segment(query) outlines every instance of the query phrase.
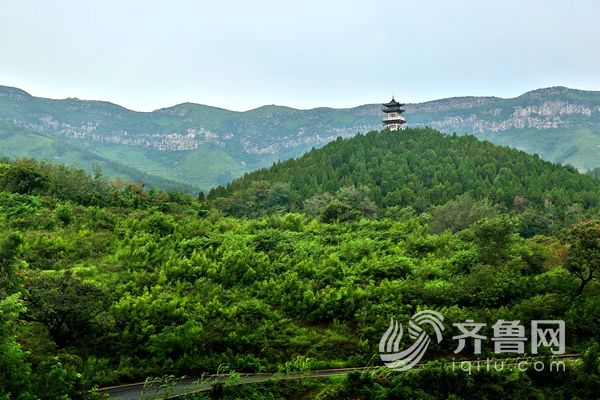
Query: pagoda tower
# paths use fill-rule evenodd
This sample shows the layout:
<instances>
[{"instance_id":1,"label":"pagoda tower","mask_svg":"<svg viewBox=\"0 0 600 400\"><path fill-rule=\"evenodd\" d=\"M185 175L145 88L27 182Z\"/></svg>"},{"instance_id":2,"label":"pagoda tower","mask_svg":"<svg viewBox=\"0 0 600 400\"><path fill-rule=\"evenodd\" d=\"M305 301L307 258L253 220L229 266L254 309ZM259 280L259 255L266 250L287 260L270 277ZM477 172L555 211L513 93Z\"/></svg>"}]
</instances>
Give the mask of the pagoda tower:
<instances>
[{"instance_id":1,"label":"pagoda tower","mask_svg":"<svg viewBox=\"0 0 600 400\"><path fill-rule=\"evenodd\" d=\"M406 119L400 115L406 110L400 108L405 105L398 102L392 96L392 100L388 103L382 104L384 108L382 110L385 114L383 121L384 128L391 131L395 131L400 130L405 128Z\"/></svg>"}]
</instances>

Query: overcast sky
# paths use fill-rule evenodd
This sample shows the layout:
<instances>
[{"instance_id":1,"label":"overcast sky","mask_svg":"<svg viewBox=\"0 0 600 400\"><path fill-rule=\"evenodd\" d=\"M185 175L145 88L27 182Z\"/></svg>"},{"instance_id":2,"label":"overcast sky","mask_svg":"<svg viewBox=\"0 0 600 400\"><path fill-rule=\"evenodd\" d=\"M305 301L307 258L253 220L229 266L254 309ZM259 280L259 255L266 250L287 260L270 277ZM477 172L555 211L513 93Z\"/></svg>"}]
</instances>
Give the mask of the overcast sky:
<instances>
[{"instance_id":1,"label":"overcast sky","mask_svg":"<svg viewBox=\"0 0 600 400\"><path fill-rule=\"evenodd\" d=\"M0 0L0 84L19 87L34 95L55 98L73 97L111 101L136 110L147 111L188 101L243 111L270 103L308 109L319 106L346 107L389 100L392 93L404 102L416 102L460 95L490 95L512 97L535 88L559 85L600 91L600 0L514 0L492 1L470 0L330 0L129 1L125 0Z\"/></svg>"}]
</instances>

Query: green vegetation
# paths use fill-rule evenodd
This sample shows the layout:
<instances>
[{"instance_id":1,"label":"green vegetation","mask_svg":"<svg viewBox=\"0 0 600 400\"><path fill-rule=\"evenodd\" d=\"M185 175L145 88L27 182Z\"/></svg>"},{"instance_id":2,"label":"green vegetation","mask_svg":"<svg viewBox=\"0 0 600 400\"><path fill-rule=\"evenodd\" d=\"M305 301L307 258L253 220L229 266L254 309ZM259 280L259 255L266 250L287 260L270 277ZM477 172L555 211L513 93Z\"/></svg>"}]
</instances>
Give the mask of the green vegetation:
<instances>
[{"instance_id":1,"label":"green vegetation","mask_svg":"<svg viewBox=\"0 0 600 400\"><path fill-rule=\"evenodd\" d=\"M597 168L600 155L600 129L595 125L576 126L568 129L562 128L534 129L536 128L510 129L505 131L493 133L485 133L477 135L480 139L488 140L498 145L507 145L532 154L537 154L544 159L556 163L573 166L583 171Z\"/></svg>"},{"instance_id":2,"label":"green vegetation","mask_svg":"<svg viewBox=\"0 0 600 400\"><path fill-rule=\"evenodd\" d=\"M365 117L348 110L337 110L324 108L304 111L283 107L267 106L245 112L236 112L197 104L185 103L152 112L137 112L106 102L73 99L57 100L38 98L16 88L0 86L0 157L17 158L34 156L37 160L52 161L60 160L65 164L82 168L91 173L97 164L108 177L144 182L150 186L165 189L177 187L189 192L206 191L254 169L266 166L277 160L299 155L340 135L349 136L379 125L378 116L369 116L370 124L365 127Z\"/></svg>"},{"instance_id":3,"label":"green vegetation","mask_svg":"<svg viewBox=\"0 0 600 400\"><path fill-rule=\"evenodd\" d=\"M409 374L369 373L326 381L303 380L236 387L218 385L198 398L240 398L273 399L312 397L321 399L382 398L466 399L471 398L594 398L600 385L597 337L600 332L600 287L597 282L599 181L514 150L496 147L469 137L446 136L429 130L408 130L400 134L376 133L336 142L296 160L279 163L212 192L208 201L181 193L143 189L140 185L109 181L101 175L30 160L0 163L0 399L45 399L94 397L93 387L165 376L198 375L225 370L241 372L280 372L351 366L380 365L376 347L392 316L405 324L417 310L428 308L441 312L445 319L444 341L428 349L427 360L439 360ZM471 319L489 323L482 333L491 337L491 324L497 320L565 319L568 351L583 353L582 360L568 366L567 373L481 372L470 375L440 363L455 356L452 337L460 332L451 323ZM493 356L493 348L485 345L481 357ZM462 357L475 357L466 349Z\"/></svg>"},{"instance_id":4,"label":"green vegetation","mask_svg":"<svg viewBox=\"0 0 600 400\"><path fill-rule=\"evenodd\" d=\"M568 220L572 221L586 215L592 215L600 210L600 183L569 168L558 166L522 152L495 146L488 142L482 142L471 136L446 135L426 128L422 129L407 129L399 134L373 132L346 140L340 139L295 160L289 160L249 174L209 193L209 198L228 214L240 216L263 216L278 211L304 212L310 215L321 214L325 220L348 219L374 215L391 215L402 207L411 207L418 212L431 211L439 230L446 227L455 230L473 221L476 217L494 213L494 206L524 214L526 229L550 229L552 225ZM466 221L447 221L440 226L440 218L462 218ZM433 206L443 207L438 212ZM472 217L464 213L475 213Z\"/></svg>"},{"instance_id":5,"label":"green vegetation","mask_svg":"<svg viewBox=\"0 0 600 400\"><path fill-rule=\"evenodd\" d=\"M576 364L559 373L548 373L532 371L521 371L511 368L499 372L492 369L488 371L483 368L470 374L448 365L436 362L431 363L420 369L401 373L378 370L360 373L351 373L346 377L332 378L328 380L305 379L301 381L277 381L269 384L240 386L228 385L216 387L209 393L188 397L195 400L205 400L220 399L232 400L241 398L279 400L301 398L308 398L320 400L369 399L422 399L426 400L449 399L455 400L466 399L595 399L600 388L597 368L592 364L598 360L598 350L592 350L594 362ZM592 365L592 370L588 369L585 365Z\"/></svg>"},{"instance_id":6,"label":"green vegetation","mask_svg":"<svg viewBox=\"0 0 600 400\"><path fill-rule=\"evenodd\" d=\"M152 152L146 157L144 151L133 149L124 154L113 146L96 145L87 149L80 143L73 143L63 138L54 137L23 129L15 129L8 124L0 123L0 157L10 158L14 159L26 156L31 156L38 160L53 162L59 161L65 165L77 166L91 173L99 167L107 177L118 178L123 178L129 181L142 182L151 187L170 189L177 188L191 192L197 190L194 186L175 180L172 171L168 172L151 168L152 161L147 161L153 157ZM143 167L150 168L146 171Z\"/></svg>"},{"instance_id":7,"label":"green vegetation","mask_svg":"<svg viewBox=\"0 0 600 400\"><path fill-rule=\"evenodd\" d=\"M379 104L370 104L348 109L319 108L302 110L278 106L264 106L244 113L191 103L185 103L151 112L135 112L111 103L75 99L55 100L34 97L19 89L0 86L0 156L11 158L34 157L38 160L56 161L92 172L99 165L107 177L144 182L148 186L166 189L178 187L189 192L208 191L248 172L268 166L274 162L300 156L314 147L320 147L338 137L349 137L381 127L381 112ZM584 172L600 166L600 92L585 91L556 87L532 91L511 99L488 97L449 98L425 103L408 105L406 115L411 127L433 127L442 131L472 134L496 144L514 147L552 162L571 165Z\"/></svg>"}]
</instances>

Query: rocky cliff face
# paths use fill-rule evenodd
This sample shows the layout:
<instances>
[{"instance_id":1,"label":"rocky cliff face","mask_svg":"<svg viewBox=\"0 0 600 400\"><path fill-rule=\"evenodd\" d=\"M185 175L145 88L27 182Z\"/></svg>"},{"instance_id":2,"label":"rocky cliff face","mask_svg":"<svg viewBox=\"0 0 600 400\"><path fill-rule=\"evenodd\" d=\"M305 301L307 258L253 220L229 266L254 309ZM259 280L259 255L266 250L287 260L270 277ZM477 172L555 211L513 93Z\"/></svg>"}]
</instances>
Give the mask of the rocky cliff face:
<instances>
[{"instance_id":1,"label":"rocky cliff face","mask_svg":"<svg viewBox=\"0 0 600 400\"><path fill-rule=\"evenodd\" d=\"M407 105L407 115L414 113L428 113L427 118L421 117L414 125L427 125L443 131L465 131L471 133L498 132L511 129L532 128L538 129L565 128L578 126L584 123L589 123L599 126L600 112L600 106L594 106L563 100L554 100L546 101L542 100L530 105L499 105L495 103L484 102L491 107L478 107L475 112L470 113L458 112L453 115L436 116L436 114L453 110L467 110L472 103L470 100L464 103L456 102L457 107L449 110L447 104L440 104L439 107L433 106L422 107L418 105ZM502 103L501 99L496 103Z\"/></svg>"}]
</instances>

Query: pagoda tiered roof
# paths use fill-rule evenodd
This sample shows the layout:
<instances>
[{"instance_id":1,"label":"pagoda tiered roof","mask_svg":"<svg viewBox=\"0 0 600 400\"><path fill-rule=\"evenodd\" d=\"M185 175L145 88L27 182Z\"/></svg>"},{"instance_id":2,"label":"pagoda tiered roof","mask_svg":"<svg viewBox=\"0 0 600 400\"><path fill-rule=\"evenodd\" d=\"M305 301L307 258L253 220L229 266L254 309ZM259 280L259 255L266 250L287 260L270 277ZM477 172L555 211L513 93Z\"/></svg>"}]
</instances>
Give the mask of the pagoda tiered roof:
<instances>
[{"instance_id":1,"label":"pagoda tiered roof","mask_svg":"<svg viewBox=\"0 0 600 400\"><path fill-rule=\"evenodd\" d=\"M405 105L406 104L402 104L396 101L394 97L391 98L393 99L389 102L384 104L381 104L385 107L394 107L396 106L401 107Z\"/></svg>"},{"instance_id":2,"label":"pagoda tiered roof","mask_svg":"<svg viewBox=\"0 0 600 400\"><path fill-rule=\"evenodd\" d=\"M392 100L389 102L381 105L384 107L382 110L384 113L402 113L406 110L400 108L405 105L404 104L397 102L392 96Z\"/></svg>"}]
</instances>

